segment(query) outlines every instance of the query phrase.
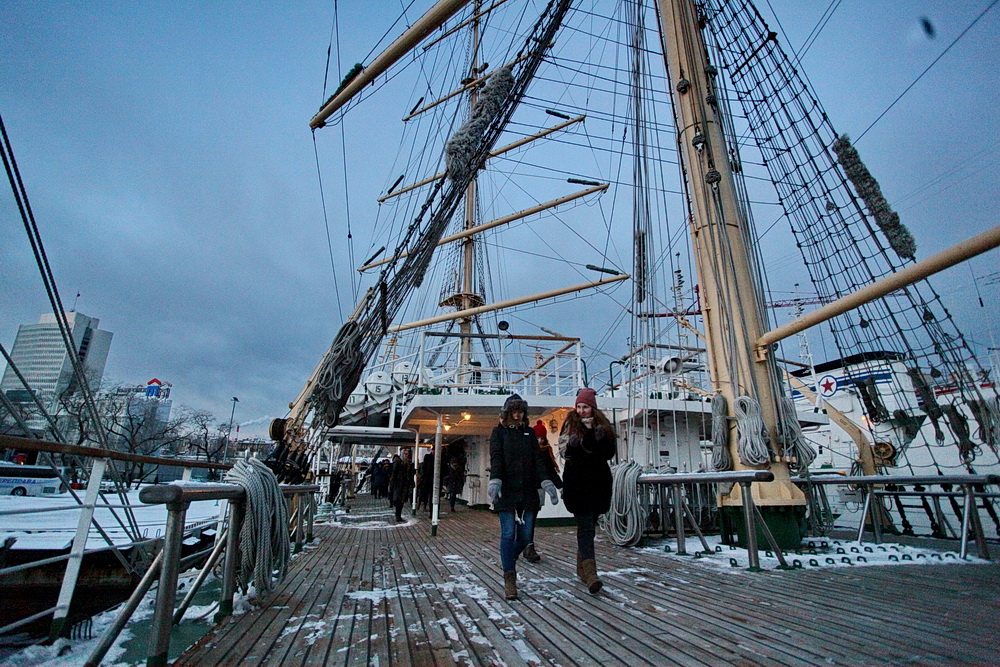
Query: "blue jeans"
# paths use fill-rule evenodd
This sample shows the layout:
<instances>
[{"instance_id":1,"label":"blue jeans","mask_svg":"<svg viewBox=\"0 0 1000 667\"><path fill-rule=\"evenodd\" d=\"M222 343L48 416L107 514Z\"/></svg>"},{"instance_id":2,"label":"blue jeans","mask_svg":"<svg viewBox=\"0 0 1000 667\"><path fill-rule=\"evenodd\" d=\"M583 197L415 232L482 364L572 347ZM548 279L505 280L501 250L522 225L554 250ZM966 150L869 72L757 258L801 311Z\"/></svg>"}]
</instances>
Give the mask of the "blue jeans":
<instances>
[{"instance_id":1,"label":"blue jeans","mask_svg":"<svg viewBox=\"0 0 1000 667\"><path fill-rule=\"evenodd\" d=\"M581 514L575 514L577 525L577 531L578 553L581 561L595 558L595 550L594 543L596 531L597 516L593 514Z\"/></svg>"},{"instance_id":2,"label":"blue jeans","mask_svg":"<svg viewBox=\"0 0 1000 667\"><path fill-rule=\"evenodd\" d=\"M504 572L514 571L517 558L530 542L532 537L536 512L526 510L519 513L523 522L518 524L514 511L499 511L501 530L500 549L501 563Z\"/></svg>"}]
</instances>

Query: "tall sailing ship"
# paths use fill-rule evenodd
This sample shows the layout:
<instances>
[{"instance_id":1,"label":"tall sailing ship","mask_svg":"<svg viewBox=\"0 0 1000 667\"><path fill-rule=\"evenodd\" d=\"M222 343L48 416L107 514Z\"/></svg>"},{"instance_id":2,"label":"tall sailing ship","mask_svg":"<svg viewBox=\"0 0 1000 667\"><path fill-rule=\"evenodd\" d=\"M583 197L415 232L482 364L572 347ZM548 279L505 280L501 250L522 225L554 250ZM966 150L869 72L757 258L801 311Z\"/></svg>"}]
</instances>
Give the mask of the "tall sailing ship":
<instances>
[{"instance_id":1,"label":"tall sailing ship","mask_svg":"<svg viewBox=\"0 0 1000 667\"><path fill-rule=\"evenodd\" d=\"M646 469L689 471L768 468L777 479L754 487L768 520L793 543L807 501L791 477L821 466L870 474L988 472L999 470L1000 414L995 386L930 283L919 279L829 318L821 335L834 358L815 363L804 338L764 338L777 325L778 277L762 270L765 243L799 256L812 286L805 303L828 304L917 262L916 244L848 137L841 135L777 35L749 0L650 3L490 2L439 1L379 55L352 68L310 123L318 138L399 139L395 162L386 168L377 201L349 203L373 208L370 238L357 241L357 303L285 418L272 424L272 467L286 480L329 471L350 443L379 441L367 428L404 429L394 437L463 457L466 468L465 502L483 506L488 469L488 436L506 396L522 394L553 441L579 387L593 386L621 432L619 459ZM755 202L777 196L783 228L758 227ZM741 505L738 487L716 498L725 513Z\"/></svg>"}]
</instances>

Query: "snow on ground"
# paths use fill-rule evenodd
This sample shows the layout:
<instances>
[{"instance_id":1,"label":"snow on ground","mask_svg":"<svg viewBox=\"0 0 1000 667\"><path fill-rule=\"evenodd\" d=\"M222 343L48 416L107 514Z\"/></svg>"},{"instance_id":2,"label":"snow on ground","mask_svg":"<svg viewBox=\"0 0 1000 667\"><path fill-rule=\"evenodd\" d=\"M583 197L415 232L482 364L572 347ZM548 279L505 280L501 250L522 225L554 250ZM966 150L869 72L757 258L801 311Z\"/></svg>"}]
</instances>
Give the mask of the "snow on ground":
<instances>
[{"instance_id":1,"label":"snow on ground","mask_svg":"<svg viewBox=\"0 0 1000 667\"><path fill-rule=\"evenodd\" d=\"M957 553L888 543L878 544L826 538L805 538L799 550L785 553L785 559L790 567L806 569L899 565L927 565L947 563L987 564L989 561L969 556L963 561ZM706 554L700 539L687 537L686 546L687 555L677 555L675 540L665 540L657 545L636 548L640 552L662 556L717 569L723 572L744 573L749 570L749 552L745 549L722 544L720 536L705 536L711 551ZM759 555L761 569L776 569L781 564L773 553L760 548ZM634 577L634 570L630 568L601 573L611 577Z\"/></svg>"},{"instance_id":2,"label":"snow on ground","mask_svg":"<svg viewBox=\"0 0 1000 667\"><path fill-rule=\"evenodd\" d=\"M0 650L0 665L7 667L78 667L84 664L98 644L105 630L111 626L123 605L92 617L93 627L90 639L60 639L50 646L37 645L11 652ZM105 667L139 667L146 664L152 620L157 592L155 586L145 597L100 664ZM194 599L194 603L187 611L181 624L173 629L168 659L174 660L214 627L214 614L218 607L220 582L210 574ZM258 595L252 584L246 594L238 592L234 599L234 615L240 615L254 608ZM181 575L178 582L183 586L178 593L178 601L182 599L197 573L195 569ZM318 539L304 547L302 554L317 548ZM317 624L309 638L314 642L322 630Z\"/></svg>"},{"instance_id":3,"label":"snow on ground","mask_svg":"<svg viewBox=\"0 0 1000 667\"><path fill-rule=\"evenodd\" d=\"M9 537L18 538L13 549L67 549L74 537L81 507L68 492L59 495L30 497L0 496L0 542ZM163 534L167 512L165 505L145 505L139 499L139 490L130 490L127 496L143 537L154 538ZM94 517L117 544L126 544L131 541L109 508L99 504ZM200 501L191 503L186 515L186 524L218 518L222 501ZM106 543L95 528L91 527L88 546L95 547ZM108 493L104 497L109 505L123 505L117 494ZM123 509L114 509L116 513L124 520ZM40 509L49 510L44 512L36 512Z\"/></svg>"}]
</instances>

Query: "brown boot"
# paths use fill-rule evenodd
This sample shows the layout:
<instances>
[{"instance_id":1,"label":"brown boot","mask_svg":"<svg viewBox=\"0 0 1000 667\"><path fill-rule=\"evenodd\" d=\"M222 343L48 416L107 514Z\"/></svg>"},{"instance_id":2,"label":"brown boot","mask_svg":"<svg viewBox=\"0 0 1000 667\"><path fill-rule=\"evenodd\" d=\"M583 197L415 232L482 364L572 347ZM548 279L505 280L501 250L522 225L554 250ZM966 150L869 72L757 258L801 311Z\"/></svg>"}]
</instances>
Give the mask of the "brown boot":
<instances>
[{"instance_id":1,"label":"brown boot","mask_svg":"<svg viewBox=\"0 0 1000 667\"><path fill-rule=\"evenodd\" d=\"M523 556L528 562L535 563L539 562L542 558L538 554L533 543L529 543L525 548L523 552Z\"/></svg>"},{"instance_id":2,"label":"brown boot","mask_svg":"<svg viewBox=\"0 0 1000 667\"><path fill-rule=\"evenodd\" d=\"M581 566L582 560L580 555L578 552L577 557L577 573L578 577L581 581L585 583L583 571Z\"/></svg>"},{"instance_id":3,"label":"brown boot","mask_svg":"<svg viewBox=\"0 0 1000 667\"><path fill-rule=\"evenodd\" d=\"M595 594L600 591L603 585L599 579L597 574L596 563L595 559L591 559L583 560L579 565L581 573L581 578L591 594Z\"/></svg>"},{"instance_id":4,"label":"brown boot","mask_svg":"<svg viewBox=\"0 0 1000 667\"><path fill-rule=\"evenodd\" d=\"M517 585L516 580L516 571L509 571L504 573L504 587L505 599L509 601L518 599Z\"/></svg>"}]
</instances>

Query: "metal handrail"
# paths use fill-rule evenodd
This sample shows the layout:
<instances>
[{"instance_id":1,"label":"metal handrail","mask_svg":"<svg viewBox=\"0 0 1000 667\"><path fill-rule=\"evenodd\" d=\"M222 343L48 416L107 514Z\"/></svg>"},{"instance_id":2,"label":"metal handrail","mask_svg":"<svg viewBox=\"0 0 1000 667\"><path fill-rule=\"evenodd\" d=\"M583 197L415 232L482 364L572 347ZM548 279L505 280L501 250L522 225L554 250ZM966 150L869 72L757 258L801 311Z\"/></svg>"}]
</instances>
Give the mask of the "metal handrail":
<instances>
[{"instance_id":1,"label":"metal handrail","mask_svg":"<svg viewBox=\"0 0 1000 667\"><path fill-rule=\"evenodd\" d=\"M43 440L6 435L0 435L0 448L9 448L27 451L33 451L74 455L92 458L116 460L137 463L146 463L154 465L163 465L179 467L202 468L225 470L232 468L231 464L196 461L184 459L158 457L128 453L94 447L66 444Z\"/></svg>"},{"instance_id":2,"label":"metal handrail","mask_svg":"<svg viewBox=\"0 0 1000 667\"><path fill-rule=\"evenodd\" d=\"M226 535L222 588L216 622L232 614L234 597L236 590L236 573L239 554L239 537L245 511L246 491L236 484L174 483L146 487L140 491L140 501L149 504L165 504L168 511L163 547L157 558L159 569L159 580L152 626L147 666L160 667L167 665L171 626L180 620L180 614L175 618L174 606L176 598L185 513L191 502L209 500L229 500L229 525ZM87 665L99 663L152 584L154 576L150 569L115 621L104 634L88 660ZM294 540L298 551L304 538L308 541L312 539L312 519L315 508L313 495L321 490L318 485L291 485L280 487L284 497L304 496L307 500L308 528L304 530L301 504L295 515ZM203 570L213 566L221 551L214 550ZM203 572L196 582L199 586L204 577Z\"/></svg>"},{"instance_id":3,"label":"metal handrail","mask_svg":"<svg viewBox=\"0 0 1000 667\"><path fill-rule=\"evenodd\" d=\"M932 485L947 484L978 484L987 485L1000 484L1000 474L987 474L983 475L929 475L907 476L880 475L864 476L836 476L832 475L819 477L813 476L792 478L792 482L811 484L833 484L876 485L891 484L895 485L916 484L928 484Z\"/></svg>"},{"instance_id":4,"label":"metal handrail","mask_svg":"<svg viewBox=\"0 0 1000 667\"><path fill-rule=\"evenodd\" d=\"M677 536L677 554L686 555L684 527L684 518L687 517L701 541L706 553L711 551L695 520L681 492L683 484L700 483L739 483L742 490L744 521L747 538L750 571L761 571L756 534L758 527L764 535L783 569L789 567L782 552L753 500L750 487L754 482L769 482L774 480L773 472L765 470L745 470L741 471L707 472L703 473L648 473L639 475L637 479L640 484L654 484L671 486L674 507L675 529Z\"/></svg>"},{"instance_id":5,"label":"metal handrail","mask_svg":"<svg viewBox=\"0 0 1000 667\"><path fill-rule=\"evenodd\" d=\"M861 542L865 531L866 523L870 522L876 544L882 543L882 527L877 504L871 501L874 496L887 494L886 490L873 488L877 486L892 485L896 486L915 485L947 485L958 486L962 488L961 494L964 498L962 514L962 527L960 547L960 558L965 559L968 553L968 545L970 529L975 537L980 556L987 560L991 559L975 498L982 493L976 491L974 487L1000 484L1000 474L987 474L983 475L936 475L894 476L890 475L801 477L793 478L793 482L806 485L814 484L823 485L849 485L858 487L864 495L864 503L860 518L856 541Z\"/></svg>"},{"instance_id":6,"label":"metal handrail","mask_svg":"<svg viewBox=\"0 0 1000 667\"><path fill-rule=\"evenodd\" d=\"M131 570L132 564L121 555L122 550L155 542L158 538L146 539L137 534L129 542L116 544L93 516L94 509L108 509L115 515L114 509L130 509L131 505L109 504L97 487L103 477L105 467L109 460L115 460L155 465L166 465L186 468L229 469L232 465L140 455L97 448L15 436L0 434L0 447L47 453L56 453L93 459L93 466L87 492L88 501L80 497L71 488L70 493L77 504L69 506L23 510L19 514L76 510L82 513L69 553L2 569L0 574L4 576L64 561L67 565L56 607L17 621L0 629L0 635L28 624L55 611L50 636L54 638L62 633L83 557L87 554L102 552L113 552L123 566ZM107 546L86 548L86 532L92 523L106 542ZM60 475L60 479L66 484L67 480ZM11 514L5 510L0 516Z\"/></svg>"}]
</instances>

